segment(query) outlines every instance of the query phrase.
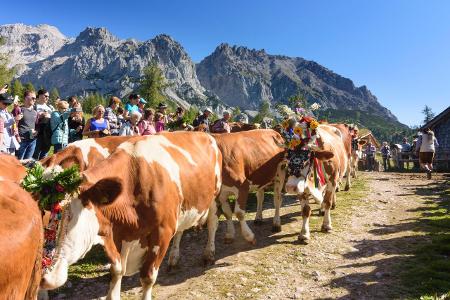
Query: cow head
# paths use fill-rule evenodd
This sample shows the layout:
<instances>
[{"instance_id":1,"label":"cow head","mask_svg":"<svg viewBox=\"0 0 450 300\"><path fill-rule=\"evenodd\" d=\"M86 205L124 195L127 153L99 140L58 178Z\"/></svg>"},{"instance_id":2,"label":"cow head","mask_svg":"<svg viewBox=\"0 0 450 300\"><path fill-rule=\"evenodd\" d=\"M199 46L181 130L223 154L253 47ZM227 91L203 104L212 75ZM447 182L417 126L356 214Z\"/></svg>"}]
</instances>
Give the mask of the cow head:
<instances>
[{"instance_id":1,"label":"cow head","mask_svg":"<svg viewBox=\"0 0 450 300\"><path fill-rule=\"evenodd\" d=\"M300 195L304 193L313 167L313 159L316 158L320 160L330 160L333 156L333 152L326 150L320 149L315 147L307 150L304 149L292 151L289 155L288 174L288 179L285 187L287 195L288 194Z\"/></svg>"},{"instance_id":2,"label":"cow head","mask_svg":"<svg viewBox=\"0 0 450 300\"><path fill-rule=\"evenodd\" d=\"M101 237L105 232L109 232L108 224L102 214L100 208L114 202L122 191L122 183L116 178L106 178L94 183L90 182L87 177L83 174L83 182L80 187L80 191L79 195L66 200L65 205L63 203L62 218L59 224L58 235L56 242L56 248L51 267L44 272L41 283L41 288L46 289L54 289L60 287L66 282L68 275L68 267L72 264L83 258L93 245L103 242Z\"/></svg>"}]
</instances>

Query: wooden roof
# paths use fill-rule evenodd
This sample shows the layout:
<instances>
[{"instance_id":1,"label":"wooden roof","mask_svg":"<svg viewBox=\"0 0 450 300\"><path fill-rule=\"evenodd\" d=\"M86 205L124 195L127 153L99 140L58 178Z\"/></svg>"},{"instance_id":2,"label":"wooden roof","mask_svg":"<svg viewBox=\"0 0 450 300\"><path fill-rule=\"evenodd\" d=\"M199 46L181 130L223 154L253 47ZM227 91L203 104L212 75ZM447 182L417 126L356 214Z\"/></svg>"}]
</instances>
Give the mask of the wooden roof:
<instances>
[{"instance_id":1,"label":"wooden roof","mask_svg":"<svg viewBox=\"0 0 450 300\"><path fill-rule=\"evenodd\" d=\"M365 140L369 140L378 148L382 145L379 142L374 136L370 130L365 131L363 132L359 132L359 139Z\"/></svg>"},{"instance_id":2,"label":"wooden roof","mask_svg":"<svg viewBox=\"0 0 450 300\"><path fill-rule=\"evenodd\" d=\"M450 117L450 106L442 112L420 128L421 130L425 129L430 128L432 129L442 121L443 121Z\"/></svg>"}]
</instances>

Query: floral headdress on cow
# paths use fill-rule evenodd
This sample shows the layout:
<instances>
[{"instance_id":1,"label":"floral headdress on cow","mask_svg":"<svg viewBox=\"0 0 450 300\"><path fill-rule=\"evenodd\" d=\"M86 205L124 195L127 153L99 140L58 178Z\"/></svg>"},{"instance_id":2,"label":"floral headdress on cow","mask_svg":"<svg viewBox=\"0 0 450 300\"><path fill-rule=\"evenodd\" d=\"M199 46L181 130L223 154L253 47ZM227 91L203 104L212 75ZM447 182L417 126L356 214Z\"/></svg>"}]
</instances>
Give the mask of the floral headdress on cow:
<instances>
[{"instance_id":1,"label":"floral headdress on cow","mask_svg":"<svg viewBox=\"0 0 450 300\"><path fill-rule=\"evenodd\" d=\"M59 226L61 221L64 217L69 218L68 214L63 214L70 202L66 200L68 195L76 193L82 180L77 164L64 170L59 166L46 170L40 164L36 164L33 168L27 170L27 174L22 183L22 187L39 199L38 204L41 210L50 210L51 214L49 222L47 226L44 230L44 245L42 263L42 271L45 272L53 267L53 263L55 259L56 247L59 239L64 235L66 230Z\"/></svg>"},{"instance_id":2,"label":"floral headdress on cow","mask_svg":"<svg viewBox=\"0 0 450 300\"><path fill-rule=\"evenodd\" d=\"M317 129L320 124L314 117L304 115L305 110L303 109L296 108L296 114L288 117L282 123L282 133L285 139L285 143L288 150L289 172L294 175L299 176L300 171L309 160L313 161L312 165L314 172L314 176L316 185L325 182L323 174L323 166L319 162L319 161L311 156L311 149L317 145L317 137L318 139ZM321 105L315 103L309 108L313 111L319 109Z\"/></svg>"}]
</instances>

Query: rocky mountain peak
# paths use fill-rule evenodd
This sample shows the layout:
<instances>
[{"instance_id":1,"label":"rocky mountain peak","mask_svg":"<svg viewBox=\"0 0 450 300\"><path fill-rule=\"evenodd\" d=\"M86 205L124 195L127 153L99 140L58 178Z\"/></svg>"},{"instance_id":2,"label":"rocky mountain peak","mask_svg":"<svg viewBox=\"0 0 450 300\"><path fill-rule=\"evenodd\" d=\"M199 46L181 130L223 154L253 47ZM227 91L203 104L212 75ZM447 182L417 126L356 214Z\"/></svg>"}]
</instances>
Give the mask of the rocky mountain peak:
<instances>
[{"instance_id":1,"label":"rocky mountain peak","mask_svg":"<svg viewBox=\"0 0 450 300\"><path fill-rule=\"evenodd\" d=\"M103 27L99 28L91 27L87 27L86 29L81 32L78 36L75 41L75 43L82 44L86 46L89 46L97 44L104 42L109 43L114 43L119 41L120 40L116 37L105 28Z\"/></svg>"}]
</instances>

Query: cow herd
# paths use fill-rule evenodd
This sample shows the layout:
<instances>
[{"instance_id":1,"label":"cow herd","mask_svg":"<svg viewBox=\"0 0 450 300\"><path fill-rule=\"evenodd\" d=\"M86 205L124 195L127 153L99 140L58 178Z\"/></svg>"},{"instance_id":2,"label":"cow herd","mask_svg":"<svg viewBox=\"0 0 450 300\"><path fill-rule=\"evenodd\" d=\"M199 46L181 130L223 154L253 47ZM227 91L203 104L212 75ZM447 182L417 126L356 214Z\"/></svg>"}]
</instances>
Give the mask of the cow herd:
<instances>
[{"instance_id":1,"label":"cow herd","mask_svg":"<svg viewBox=\"0 0 450 300\"><path fill-rule=\"evenodd\" d=\"M226 134L211 135L203 132L167 132L152 136L128 137L110 137L83 140L70 144L66 149L39 162L47 170L79 165L82 181L78 192L64 201L59 234L51 267L41 271L41 263L43 239L42 229L46 222L31 195L24 191L18 184L27 171L18 161L7 155L0 155L0 271L0 298L17 299L36 299L38 289L49 290L62 286L68 278L68 267L78 261L96 244L101 244L111 264L111 281L107 299L120 299L122 277L139 273L143 291L143 299L151 299L152 288L164 257L169 249L168 264L171 268L179 263L182 232L192 227L207 224L208 238L204 253L205 262L214 263L215 247L215 235L218 225L219 210L225 214L227 227L225 241L231 243L234 238L233 213L238 220L242 235L249 243L256 244L255 236L244 217L249 193L256 190L257 202L256 223L262 221L262 206L265 188L273 187L275 212L272 229L276 232L281 230L280 213L283 187L288 194L298 195L304 224L298 237L306 243L309 239L310 198L319 204L324 215L322 231L332 230L330 210L334 207L340 183L345 179L345 189L350 188L352 161L350 131L346 125L322 125L317 128L317 141L305 155L297 159L299 163L295 172L288 161L284 138L276 131L269 129L259 129ZM322 167L324 183L316 184L313 164L318 161ZM233 211L228 199L233 194L237 199Z\"/></svg>"}]
</instances>

